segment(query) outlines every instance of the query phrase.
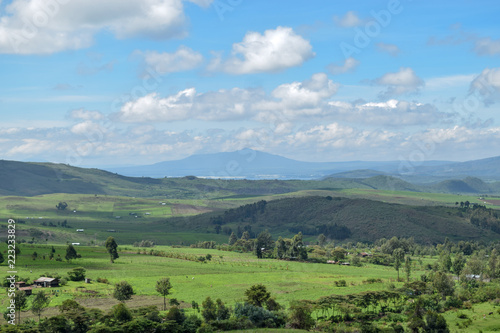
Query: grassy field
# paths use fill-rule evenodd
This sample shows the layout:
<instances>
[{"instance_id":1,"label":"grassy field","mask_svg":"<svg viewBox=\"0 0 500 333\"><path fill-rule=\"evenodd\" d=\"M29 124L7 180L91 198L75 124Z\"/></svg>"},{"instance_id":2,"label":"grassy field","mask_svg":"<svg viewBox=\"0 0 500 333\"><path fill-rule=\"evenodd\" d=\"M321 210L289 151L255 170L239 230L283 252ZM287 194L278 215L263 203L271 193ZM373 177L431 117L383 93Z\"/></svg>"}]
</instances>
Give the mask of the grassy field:
<instances>
[{"instance_id":1,"label":"grassy field","mask_svg":"<svg viewBox=\"0 0 500 333\"><path fill-rule=\"evenodd\" d=\"M363 291L386 289L389 283L395 283L396 273L392 267L369 265L358 267L304 263L271 259L257 259L254 255L203 249L160 247L154 248L190 258L212 254L212 260L204 263L194 261L137 254L137 248L121 246L120 257L114 264L110 263L108 255L103 247L77 247L77 251L83 256L70 262L47 260L51 245L21 245L21 253L16 262L16 268L20 277L34 280L41 276L56 273L64 277L73 268L83 266L87 271L86 277L93 279L91 285L80 282L69 282L67 286L51 289L58 291L58 296L52 296L51 307L59 305L66 299L75 297L81 300L85 306L108 309L117 302L110 297L114 284L125 279L133 286L136 293L136 300L131 300L129 304L142 304L145 297L156 304L161 304L162 298L155 292L155 282L162 277L170 277L173 287L171 297L190 304L193 300L200 303L208 296L221 299L229 305L244 301L244 291L254 284L263 283L279 302L287 306L290 301L302 299L314 300L326 295L358 293ZM64 257L66 247L55 245L56 256ZM348 287L336 287L334 281L342 279L348 281ZM363 283L370 278L381 278L383 283L368 284ZM6 293L0 295L0 306L5 306L8 299ZM40 259L32 260L30 256L36 250ZM99 278L109 280L109 284L95 282ZM420 268L416 267L415 276L420 274ZM6 249L6 244L0 246L2 251ZM93 290L97 293L90 293L86 290ZM41 258L46 254L46 260Z\"/></svg>"}]
</instances>

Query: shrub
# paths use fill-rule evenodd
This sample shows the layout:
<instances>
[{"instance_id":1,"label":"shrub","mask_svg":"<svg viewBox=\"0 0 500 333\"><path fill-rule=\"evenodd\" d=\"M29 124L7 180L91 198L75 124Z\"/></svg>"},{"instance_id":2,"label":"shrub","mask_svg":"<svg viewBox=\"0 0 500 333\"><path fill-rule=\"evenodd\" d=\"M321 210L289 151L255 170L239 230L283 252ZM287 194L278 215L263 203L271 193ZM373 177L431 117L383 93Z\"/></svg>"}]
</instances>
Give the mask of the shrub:
<instances>
[{"instance_id":1,"label":"shrub","mask_svg":"<svg viewBox=\"0 0 500 333\"><path fill-rule=\"evenodd\" d=\"M73 281L82 281L85 279L85 275L86 271L83 267L77 267L67 273L70 280Z\"/></svg>"},{"instance_id":2,"label":"shrub","mask_svg":"<svg viewBox=\"0 0 500 333\"><path fill-rule=\"evenodd\" d=\"M334 281L335 285L338 287L346 287L347 285L346 281L344 280L340 280L338 281Z\"/></svg>"}]
</instances>

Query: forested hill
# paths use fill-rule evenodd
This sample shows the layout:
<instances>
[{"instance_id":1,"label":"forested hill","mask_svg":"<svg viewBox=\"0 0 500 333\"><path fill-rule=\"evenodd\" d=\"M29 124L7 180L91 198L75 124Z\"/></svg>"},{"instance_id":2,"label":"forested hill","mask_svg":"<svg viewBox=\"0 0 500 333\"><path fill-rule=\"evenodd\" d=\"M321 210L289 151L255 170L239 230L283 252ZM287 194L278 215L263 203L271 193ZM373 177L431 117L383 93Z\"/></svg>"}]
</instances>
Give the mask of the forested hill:
<instances>
[{"instance_id":1,"label":"forested hill","mask_svg":"<svg viewBox=\"0 0 500 333\"><path fill-rule=\"evenodd\" d=\"M322 233L331 239L346 239L354 241L374 241L381 238L402 237L414 237L418 243L434 243L443 242L446 237L452 240L490 240L498 238L499 234L493 232L489 226L480 227L471 223L472 208L448 207L422 207L392 204L364 199L351 199L313 196L315 197L288 198L266 202L264 201L228 210L222 213L209 213L187 218L167 220L173 226L187 230L207 230L211 232L217 231L228 235L233 231L240 236L242 232L249 231L254 236L267 228L276 238L278 235L289 236L300 231L305 235L315 236ZM498 218L491 216L491 223L498 225Z\"/></svg>"}]
</instances>

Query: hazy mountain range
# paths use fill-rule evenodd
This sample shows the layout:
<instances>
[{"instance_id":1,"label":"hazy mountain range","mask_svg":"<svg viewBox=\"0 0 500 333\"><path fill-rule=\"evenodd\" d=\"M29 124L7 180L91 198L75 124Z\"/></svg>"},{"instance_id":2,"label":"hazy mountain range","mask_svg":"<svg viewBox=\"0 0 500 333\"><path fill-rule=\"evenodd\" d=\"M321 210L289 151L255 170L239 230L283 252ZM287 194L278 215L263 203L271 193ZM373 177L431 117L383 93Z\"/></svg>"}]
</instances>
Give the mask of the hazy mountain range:
<instances>
[{"instance_id":1,"label":"hazy mountain range","mask_svg":"<svg viewBox=\"0 0 500 333\"><path fill-rule=\"evenodd\" d=\"M366 178L380 175L393 176L416 183L427 183L451 179L460 179L470 176L478 177L485 181L500 180L500 157L495 157L465 162L437 161L425 161L421 163L414 163L407 161L361 161L339 162L304 162L250 149L245 149L233 152L194 155L180 160L160 162L152 165L112 168L106 170L127 176L160 178L167 177L180 177L188 175L210 178L285 179L317 179L326 177L345 178Z\"/></svg>"}]
</instances>

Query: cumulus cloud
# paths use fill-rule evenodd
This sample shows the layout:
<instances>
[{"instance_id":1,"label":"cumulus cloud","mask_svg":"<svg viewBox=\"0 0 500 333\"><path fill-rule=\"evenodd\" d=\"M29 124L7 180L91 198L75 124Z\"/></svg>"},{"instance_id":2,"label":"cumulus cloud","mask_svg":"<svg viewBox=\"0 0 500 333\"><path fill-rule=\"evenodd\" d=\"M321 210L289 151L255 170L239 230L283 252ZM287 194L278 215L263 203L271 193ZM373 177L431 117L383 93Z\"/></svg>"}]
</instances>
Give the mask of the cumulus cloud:
<instances>
[{"instance_id":1,"label":"cumulus cloud","mask_svg":"<svg viewBox=\"0 0 500 333\"><path fill-rule=\"evenodd\" d=\"M199 93L193 88L186 89L170 96L162 97L156 93L149 94L136 100L125 103L116 117L123 122L151 122L158 121L167 122L191 119L197 119L213 121L218 121L242 119L253 119L266 122L280 118L295 118L308 115L320 115L324 110L328 99L337 92L339 85L330 80L325 73L316 73L309 79L299 82L286 83L278 86L269 95L259 89L247 89L235 88Z\"/></svg>"},{"instance_id":2,"label":"cumulus cloud","mask_svg":"<svg viewBox=\"0 0 500 333\"><path fill-rule=\"evenodd\" d=\"M275 29L266 30L263 34L256 32L248 32L240 43L233 44L232 50L232 54L229 58L224 60L220 55L215 57L210 63L208 67L209 71L223 71L232 74L244 74L264 72L277 72L292 67L300 66L306 61L315 55L312 51L312 47L308 41L294 32L292 28L279 26Z\"/></svg>"},{"instance_id":3,"label":"cumulus cloud","mask_svg":"<svg viewBox=\"0 0 500 333\"><path fill-rule=\"evenodd\" d=\"M31 139L22 139L22 144L17 145L13 147L7 151L7 156L23 155L27 155L27 156L39 154L49 150L55 149L53 147L57 147L57 143L52 141L47 140Z\"/></svg>"},{"instance_id":4,"label":"cumulus cloud","mask_svg":"<svg viewBox=\"0 0 500 333\"><path fill-rule=\"evenodd\" d=\"M173 53L160 53L156 51L148 51L141 53L143 55L145 64L154 69L157 73L162 74L184 71L190 70L197 67L203 62L203 56L199 53L186 46L181 46Z\"/></svg>"},{"instance_id":5,"label":"cumulus cloud","mask_svg":"<svg viewBox=\"0 0 500 333\"><path fill-rule=\"evenodd\" d=\"M398 72L388 73L385 74L381 77L374 80L375 84L383 86L387 86L387 90L380 95L385 98L404 94L417 92L420 88L424 86L424 81L416 75L413 69L409 68L401 67Z\"/></svg>"},{"instance_id":6,"label":"cumulus cloud","mask_svg":"<svg viewBox=\"0 0 500 333\"><path fill-rule=\"evenodd\" d=\"M471 82L470 89L470 93L478 93L483 99L486 104L491 104L496 102L500 100L500 68L486 68Z\"/></svg>"},{"instance_id":7,"label":"cumulus cloud","mask_svg":"<svg viewBox=\"0 0 500 333\"><path fill-rule=\"evenodd\" d=\"M43 0L13 0L5 9L6 14L0 17L0 53L33 54L48 54L68 50L74 50L89 47L93 42L94 36L100 31L109 30L119 39L139 37L161 40L177 37L183 37L187 34L186 30L187 22L183 9L182 0L109 0L105 1L89 0L55 1L48 2ZM200 5L207 6L211 2L207 0L191 0Z\"/></svg>"},{"instance_id":8,"label":"cumulus cloud","mask_svg":"<svg viewBox=\"0 0 500 333\"><path fill-rule=\"evenodd\" d=\"M194 88L190 88L164 98L160 97L157 93L152 93L133 101L130 101L124 104L120 111L119 119L126 122L143 122L166 121L164 122L188 119L190 116L194 97L196 92Z\"/></svg>"},{"instance_id":9,"label":"cumulus cloud","mask_svg":"<svg viewBox=\"0 0 500 333\"><path fill-rule=\"evenodd\" d=\"M92 111L86 110L82 108L83 109L76 109L71 111L70 114L71 118L83 120L100 120L104 118L104 116L101 112L97 111Z\"/></svg>"},{"instance_id":10,"label":"cumulus cloud","mask_svg":"<svg viewBox=\"0 0 500 333\"><path fill-rule=\"evenodd\" d=\"M356 12L352 11L348 11L344 16L340 17L338 16L334 16L333 19L337 26L346 28L359 26L363 24L365 22L364 21L360 19Z\"/></svg>"},{"instance_id":11,"label":"cumulus cloud","mask_svg":"<svg viewBox=\"0 0 500 333\"><path fill-rule=\"evenodd\" d=\"M414 126L435 124L441 122L445 122L456 116L452 113L440 112L436 107L430 104L425 104L392 99L384 102L368 102L352 103L333 101L328 103L331 108L330 113L334 118L353 123L357 123L367 125L400 127L401 126Z\"/></svg>"},{"instance_id":12,"label":"cumulus cloud","mask_svg":"<svg viewBox=\"0 0 500 333\"><path fill-rule=\"evenodd\" d=\"M376 46L379 51L387 53L395 57L399 55L400 51L399 47L397 45L380 42L381 43L377 43Z\"/></svg>"},{"instance_id":13,"label":"cumulus cloud","mask_svg":"<svg viewBox=\"0 0 500 333\"><path fill-rule=\"evenodd\" d=\"M344 62L344 64L340 65L330 64L328 67L329 72L333 75L344 74L342 73L352 72L357 68L360 63L359 61L351 57L348 57Z\"/></svg>"}]
</instances>

